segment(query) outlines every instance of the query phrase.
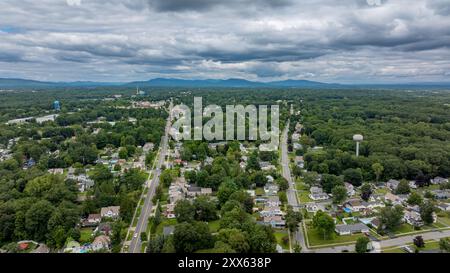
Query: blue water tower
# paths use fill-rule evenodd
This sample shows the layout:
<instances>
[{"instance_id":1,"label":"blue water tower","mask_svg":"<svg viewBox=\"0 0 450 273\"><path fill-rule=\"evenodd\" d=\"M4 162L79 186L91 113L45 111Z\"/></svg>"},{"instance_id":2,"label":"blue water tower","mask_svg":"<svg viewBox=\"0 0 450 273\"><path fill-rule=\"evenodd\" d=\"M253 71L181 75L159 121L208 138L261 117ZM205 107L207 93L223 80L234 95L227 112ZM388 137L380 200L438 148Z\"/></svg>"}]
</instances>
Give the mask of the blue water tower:
<instances>
[{"instance_id":1,"label":"blue water tower","mask_svg":"<svg viewBox=\"0 0 450 273\"><path fill-rule=\"evenodd\" d=\"M53 106L54 110L59 111L61 110L61 105L59 101L54 101Z\"/></svg>"}]
</instances>

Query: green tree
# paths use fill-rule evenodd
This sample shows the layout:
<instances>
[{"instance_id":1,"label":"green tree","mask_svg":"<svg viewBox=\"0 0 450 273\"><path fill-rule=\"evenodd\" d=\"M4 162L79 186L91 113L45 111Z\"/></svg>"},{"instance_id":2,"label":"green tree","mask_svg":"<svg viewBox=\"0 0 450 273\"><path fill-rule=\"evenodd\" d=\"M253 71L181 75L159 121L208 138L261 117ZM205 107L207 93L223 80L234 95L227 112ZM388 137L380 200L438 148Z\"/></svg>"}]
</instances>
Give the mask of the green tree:
<instances>
[{"instance_id":1,"label":"green tree","mask_svg":"<svg viewBox=\"0 0 450 273\"><path fill-rule=\"evenodd\" d=\"M200 249L205 249L213 247L214 241L210 232L209 227L206 223L202 222L195 222L191 223L183 222L183 223L176 225L174 230L173 239L174 247L177 253L192 253Z\"/></svg>"},{"instance_id":2,"label":"green tree","mask_svg":"<svg viewBox=\"0 0 450 273\"><path fill-rule=\"evenodd\" d=\"M188 200L179 200L176 204L174 211L178 222L180 223L185 222L190 222L194 221L196 210L195 211L195 206Z\"/></svg>"},{"instance_id":3,"label":"green tree","mask_svg":"<svg viewBox=\"0 0 450 273\"><path fill-rule=\"evenodd\" d=\"M423 201L423 200L422 196L418 193L416 192L412 192L408 198L407 203L410 205L421 205Z\"/></svg>"},{"instance_id":4,"label":"green tree","mask_svg":"<svg viewBox=\"0 0 450 273\"><path fill-rule=\"evenodd\" d=\"M348 169L343 172L344 178L344 180L350 183L355 186L360 186L363 180L362 172L361 169L350 169L352 168Z\"/></svg>"},{"instance_id":5,"label":"green tree","mask_svg":"<svg viewBox=\"0 0 450 273\"><path fill-rule=\"evenodd\" d=\"M333 199L333 203L336 204L341 204L346 200L347 196L347 191L345 187L343 186L335 186L332 191Z\"/></svg>"},{"instance_id":6,"label":"green tree","mask_svg":"<svg viewBox=\"0 0 450 273\"><path fill-rule=\"evenodd\" d=\"M291 232L295 232L298 228L298 226L302 220L303 218L301 212L298 212L294 211L292 207L290 205L287 210L287 212L285 216L286 225Z\"/></svg>"},{"instance_id":7,"label":"green tree","mask_svg":"<svg viewBox=\"0 0 450 273\"><path fill-rule=\"evenodd\" d=\"M332 217L322 211L318 211L314 217L312 222L314 227L319 233L323 234L323 238L324 240L333 236L335 228L335 223Z\"/></svg>"},{"instance_id":8,"label":"green tree","mask_svg":"<svg viewBox=\"0 0 450 273\"><path fill-rule=\"evenodd\" d=\"M384 168L382 164L378 163L374 163L373 165L372 163L372 169L376 177L376 181L378 182L384 170Z\"/></svg>"},{"instance_id":9,"label":"green tree","mask_svg":"<svg viewBox=\"0 0 450 273\"><path fill-rule=\"evenodd\" d=\"M427 202L423 202L420 206L420 212L421 218L424 222L426 224L432 224L434 221L434 213L436 210L436 209L433 203L429 201L425 201Z\"/></svg>"},{"instance_id":10,"label":"green tree","mask_svg":"<svg viewBox=\"0 0 450 273\"><path fill-rule=\"evenodd\" d=\"M234 193L238 191L239 189L235 182L231 180L227 180L221 184L219 188L217 193L217 197L219 201L220 204L224 204L228 201L230 196Z\"/></svg>"},{"instance_id":11,"label":"green tree","mask_svg":"<svg viewBox=\"0 0 450 273\"><path fill-rule=\"evenodd\" d=\"M411 190L410 189L409 183L408 181L403 179L404 180L401 180L397 187L396 192L398 194L406 194L410 193Z\"/></svg>"},{"instance_id":12,"label":"green tree","mask_svg":"<svg viewBox=\"0 0 450 273\"><path fill-rule=\"evenodd\" d=\"M363 200L368 201L372 193L372 188L371 184L367 183L364 183L361 187L361 197Z\"/></svg>"},{"instance_id":13,"label":"green tree","mask_svg":"<svg viewBox=\"0 0 450 273\"><path fill-rule=\"evenodd\" d=\"M403 207L399 205L392 207L386 207L381 209L379 218L381 223L381 226L385 226L385 228L392 231L399 227L402 223L403 217L404 216Z\"/></svg>"},{"instance_id":14,"label":"green tree","mask_svg":"<svg viewBox=\"0 0 450 273\"><path fill-rule=\"evenodd\" d=\"M199 221L205 221L205 222L217 220L218 219L217 210L216 206L217 207L216 203L212 201L209 197L205 196L198 196L194 201L195 215L195 219Z\"/></svg>"},{"instance_id":15,"label":"green tree","mask_svg":"<svg viewBox=\"0 0 450 273\"><path fill-rule=\"evenodd\" d=\"M357 239L355 247L355 251L358 253L365 253L367 252L367 248L368 244L370 241L367 237L364 236Z\"/></svg>"},{"instance_id":16,"label":"green tree","mask_svg":"<svg viewBox=\"0 0 450 273\"><path fill-rule=\"evenodd\" d=\"M289 184L287 180L283 177L280 177L275 180L275 181L281 191L285 191L289 188Z\"/></svg>"},{"instance_id":17,"label":"green tree","mask_svg":"<svg viewBox=\"0 0 450 273\"><path fill-rule=\"evenodd\" d=\"M173 170L167 169L163 171L162 172L160 175L160 180L163 186L167 188L170 187L171 183L173 182L175 178L172 171Z\"/></svg>"},{"instance_id":18,"label":"green tree","mask_svg":"<svg viewBox=\"0 0 450 273\"><path fill-rule=\"evenodd\" d=\"M441 238L443 239L440 239L439 243L439 247L442 252L450 253L450 239L446 238Z\"/></svg>"}]
</instances>

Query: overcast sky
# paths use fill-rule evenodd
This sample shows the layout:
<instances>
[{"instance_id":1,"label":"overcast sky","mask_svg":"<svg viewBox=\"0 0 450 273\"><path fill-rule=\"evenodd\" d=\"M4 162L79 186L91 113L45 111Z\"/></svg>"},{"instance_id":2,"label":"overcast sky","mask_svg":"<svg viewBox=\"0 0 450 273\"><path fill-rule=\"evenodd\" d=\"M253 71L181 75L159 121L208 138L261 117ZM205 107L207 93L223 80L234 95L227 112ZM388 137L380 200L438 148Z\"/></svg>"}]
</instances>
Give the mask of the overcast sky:
<instances>
[{"instance_id":1,"label":"overcast sky","mask_svg":"<svg viewBox=\"0 0 450 273\"><path fill-rule=\"evenodd\" d=\"M83 80L116 82L121 81L144 80L158 77L195 79L216 78L240 78L263 81L290 79L303 79L328 82L351 83L409 82L418 81L450 81L450 0L221 0L0 0L0 77L58 81L72 81Z\"/></svg>"}]
</instances>

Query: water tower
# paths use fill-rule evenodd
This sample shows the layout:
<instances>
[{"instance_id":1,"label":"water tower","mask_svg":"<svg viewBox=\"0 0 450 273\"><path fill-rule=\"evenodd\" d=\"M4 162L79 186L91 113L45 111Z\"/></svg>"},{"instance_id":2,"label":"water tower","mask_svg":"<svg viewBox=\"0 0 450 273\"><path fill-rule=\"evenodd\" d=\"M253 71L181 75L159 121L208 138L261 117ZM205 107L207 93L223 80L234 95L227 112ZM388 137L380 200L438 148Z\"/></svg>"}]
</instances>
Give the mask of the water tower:
<instances>
[{"instance_id":1,"label":"water tower","mask_svg":"<svg viewBox=\"0 0 450 273\"><path fill-rule=\"evenodd\" d=\"M359 150L360 144L363 140L363 136L359 134L357 134L353 136L353 139L356 143L356 155L358 158L359 154Z\"/></svg>"}]
</instances>

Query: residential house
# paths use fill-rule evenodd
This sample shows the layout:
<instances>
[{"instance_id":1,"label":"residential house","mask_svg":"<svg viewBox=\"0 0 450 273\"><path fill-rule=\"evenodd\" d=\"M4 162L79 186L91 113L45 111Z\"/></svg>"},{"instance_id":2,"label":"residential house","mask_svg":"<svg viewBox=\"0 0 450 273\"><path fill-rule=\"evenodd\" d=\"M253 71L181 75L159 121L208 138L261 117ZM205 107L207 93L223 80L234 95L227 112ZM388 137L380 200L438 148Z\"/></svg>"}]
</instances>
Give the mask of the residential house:
<instances>
[{"instance_id":1,"label":"residential house","mask_svg":"<svg viewBox=\"0 0 450 273\"><path fill-rule=\"evenodd\" d=\"M388 188L392 191L396 191L397 188L400 182L400 181L392 179L390 180L386 183L386 184Z\"/></svg>"},{"instance_id":2,"label":"residential house","mask_svg":"<svg viewBox=\"0 0 450 273\"><path fill-rule=\"evenodd\" d=\"M266 206L265 205L264 210L261 211L260 214L262 217L279 216L283 216L283 212L281 210L279 206Z\"/></svg>"},{"instance_id":3,"label":"residential house","mask_svg":"<svg viewBox=\"0 0 450 273\"><path fill-rule=\"evenodd\" d=\"M402 199L398 196L389 192L387 193L386 193L384 197L386 203L387 202L388 202L394 205L402 205Z\"/></svg>"},{"instance_id":4,"label":"residential house","mask_svg":"<svg viewBox=\"0 0 450 273\"><path fill-rule=\"evenodd\" d=\"M314 214L320 210L321 211L325 211L325 206L322 204L316 203L312 202L314 203L309 203L305 204L305 210L306 208L307 212L314 213Z\"/></svg>"},{"instance_id":5,"label":"residential house","mask_svg":"<svg viewBox=\"0 0 450 273\"><path fill-rule=\"evenodd\" d=\"M62 175L64 173L64 169L60 168L56 168L54 169L50 169L47 171L51 174L56 175Z\"/></svg>"},{"instance_id":6,"label":"residential house","mask_svg":"<svg viewBox=\"0 0 450 273\"><path fill-rule=\"evenodd\" d=\"M269 165L262 167L261 168L262 171L275 171L276 169L276 167L274 165L270 164Z\"/></svg>"},{"instance_id":7,"label":"residential house","mask_svg":"<svg viewBox=\"0 0 450 273\"><path fill-rule=\"evenodd\" d=\"M409 181L409 187L412 189L417 189L418 187L416 183L416 181Z\"/></svg>"},{"instance_id":8,"label":"residential house","mask_svg":"<svg viewBox=\"0 0 450 273\"><path fill-rule=\"evenodd\" d=\"M404 213L404 221L411 225L416 227L420 227L424 225L424 222L423 222L419 212L412 210L406 210Z\"/></svg>"},{"instance_id":9,"label":"residential house","mask_svg":"<svg viewBox=\"0 0 450 273\"><path fill-rule=\"evenodd\" d=\"M304 168L304 157L302 156L296 156L294 160L295 164L299 167L302 168Z\"/></svg>"},{"instance_id":10,"label":"residential house","mask_svg":"<svg viewBox=\"0 0 450 273\"><path fill-rule=\"evenodd\" d=\"M348 196L350 196L350 197L354 195L355 195L355 193L354 186L351 184L347 182L345 182L344 185L347 191Z\"/></svg>"},{"instance_id":11,"label":"residential house","mask_svg":"<svg viewBox=\"0 0 450 273\"><path fill-rule=\"evenodd\" d=\"M273 195L277 195L277 194L279 190L279 189L278 185L277 185L273 183L268 183L264 186L264 190L266 194L266 195L270 196Z\"/></svg>"},{"instance_id":12,"label":"residential house","mask_svg":"<svg viewBox=\"0 0 450 273\"><path fill-rule=\"evenodd\" d=\"M176 203L171 203L166 205L166 210L165 215L168 219L172 219L176 218L175 211L175 209Z\"/></svg>"},{"instance_id":13,"label":"residential house","mask_svg":"<svg viewBox=\"0 0 450 273\"><path fill-rule=\"evenodd\" d=\"M149 153L151 150L152 152L155 146L153 143L146 143L143 147L143 152L145 153Z\"/></svg>"},{"instance_id":14,"label":"residential house","mask_svg":"<svg viewBox=\"0 0 450 273\"><path fill-rule=\"evenodd\" d=\"M278 196L268 196L266 200L266 206L276 207L281 205L281 203Z\"/></svg>"},{"instance_id":15,"label":"residential house","mask_svg":"<svg viewBox=\"0 0 450 273\"><path fill-rule=\"evenodd\" d=\"M329 195L323 192L323 189L318 187L313 186L313 187L310 188L310 196L309 194L310 199L315 200L313 201L325 200L329 199Z\"/></svg>"},{"instance_id":16,"label":"residential house","mask_svg":"<svg viewBox=\"0 0 450 273\"><path fill-rule=\"evenodd\" d=\"M431 179L431 183L435 185L438 185L447 183L450 181L446 178L438 177L433 178L435 179Z\"/></svg>"},{"instance_id":17,"label":"residential house","mask_svg":"<svg viewBox=\"0 0 450 273\"><path fill-rule=\"evenodd\" d=\"M111 206L109 207L105 207L101 208L101 217L102 219L106 218L110 218L115 219L119 217L120 213L120 206Z\"/></svg>"},{"instance_id":18,"label":"residential house","mask_svg":"<svg viewBox=\"0 0 450 273\"><path fill-rule=\"evenodd\" d=\"M335 230L339 235L349 235L357 233L368 233L370 230L368 226L362 223L355 223L357 224L353 224L345 225L346 224L340 225L336 225Z\"/></svg>"},{"instance_id":19,"label":"residential house","mask_svg":"<svg viewBox=\"0 0 450 273\"><path fill-rule=\"evenodd\" d=\"M103 223L99 223L97 227L94 231L93 234L100 233L108 236L110 235L112 230L112 226L110 222L105 222Z\"/></svg>"},{"instance_id":20,"label":"residential house","mask_svg":"<svg viewBox=\"0 0 450 273\"><path fill-rule=\"evenodd\" d=\"M365 210L367 207L367 202L364 201L359 199L351 199L346 202L344 206L354 212L359 212Z\"/></svg>"},{"instance_id":21,"label":"residential house","mask_svg":"<svg viewBox=\"0 0 450 273\"><path fill-rule=\"evenodd\" d=\"M284 228L285 226L285 222L282 218L281 216L269 216L263 218L263 222L265 225L269 225L274 228Z\"/></svg>"},{"instance_id":22,"label":"residential house","mask_svg":"<svg viewBox=\"0 0 450 273\"><path fill-rule=\"evenodd\" d=\"M445 211L450 211L450 203L439 203L437 206L440 210Z\"/></svg>"},{"instance_id":23,"label":"residential house","mask_svg":"<svg viewBox=\"0 0 450 273\"><path fill-rule=\"evenodd\" d=\"M299 150L303 148L303 146L299 143L293 143L293 149L295 150Z\"/></svg>"},{"instance_id":24,"label":"residential house","mask_svg":"<svg viewBox=\"0 0 450 273\"><path fill-rule=\"evenodd\" d=\"M32 253L41 254L45 254L50 253L50 250L47 245L43 244L39 244L39 246L35 249L32 251L30 252Z\"/></svg>"},{"instance_id":25,"label":"residential house","mask_svg":"<svg viewBox=\"0 0 450 273\"><path fill-rule=\"evenodd\" d=\"M111 240L109 236L103 235L101 235L96 237L91 245L91 249L94 251L109 250L111 242Z\"/></svg>"},{"instance_id":26,"label":"residential house","mask_svg":"<svg viewBox=\"0 0 450 273\"><path fill-rule=\"evenodd\" d=\"M328 194L324 193L320 193L316 194L311 194L309 195L310 199L314 200L315 201L328 200L330 198Z\"/></svg>"},{"instance_id":27,"label":"residential house","mask_svg":"<svg viewBox=\"0 0 450 273\"><path fill-rule=\"evenodd\" d=\"M87 227L93 227L98 225L101 221L101 215L99 214L89 214L87 218L82 222L82 226Z\"/></svg>"},{"instance_id":28,"label":"residential house","mask_svg":"<svg viewBox=\"0 0 450 273\"><path fill-rule=\"evenodd\" d=\"M436 199L440 200L449 199L450 197L450 190L433 190L432 192L436 198Z\"/></svg>"}]
</instances>

